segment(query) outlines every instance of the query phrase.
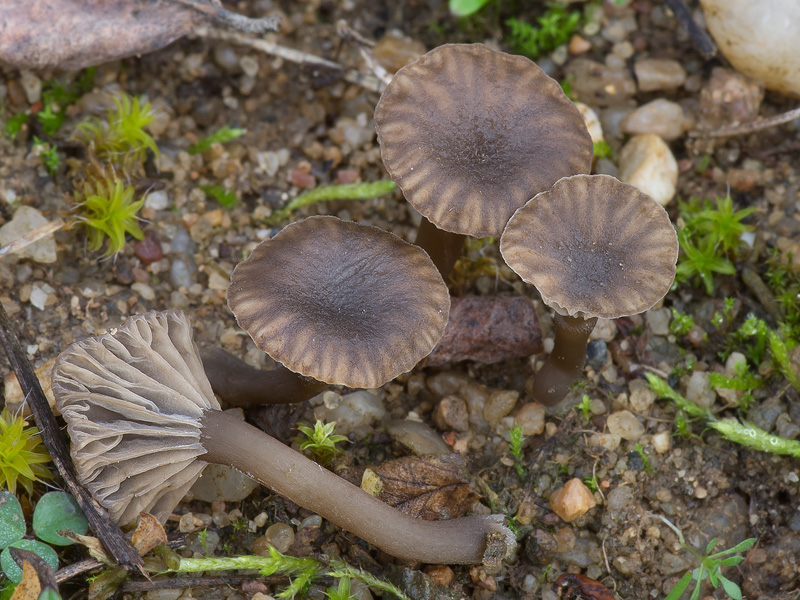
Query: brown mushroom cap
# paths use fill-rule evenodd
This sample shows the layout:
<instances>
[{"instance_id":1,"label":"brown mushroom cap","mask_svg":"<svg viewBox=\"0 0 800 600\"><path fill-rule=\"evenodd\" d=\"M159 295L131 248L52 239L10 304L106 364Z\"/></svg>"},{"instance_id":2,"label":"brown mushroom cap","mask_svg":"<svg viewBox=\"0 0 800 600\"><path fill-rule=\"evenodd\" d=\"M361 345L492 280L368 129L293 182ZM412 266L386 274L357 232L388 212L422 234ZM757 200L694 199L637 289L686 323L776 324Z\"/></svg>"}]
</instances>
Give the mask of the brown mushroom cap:
<instances>
[{"instance_id":1,"label":"brown mushroom cap","mask_svg":"<svg viewBox=\"0 0 800 600\"><path fill-rule=\"evenodd\" d=\"M514 211L536 194L550 188L560 177L590 172L593 146L581 115L558 84L529 59L494 51L481 44L448 44L436 48L396 73L375 107L375 121L384 165L407 199L418 211L438 227L447 231L480 237L499 236Z\"/></svg>"},{"instance_id":2,"label":"brown mushroom cap","mask_svg":"<svg viewBox=\"0 0 800 600\"><path fill-rule=\"evenodd\" d=\"M615 318L640 313L650 308L667 293L675 277L678 246L676 233L664 208L637 188L606 175L577 175L559 180L549 191L538 194L512 216L502 236L500 248L505 261L525 281L534 285L539 291L543 301L560 314L569 316Z\"/></svg>"},{"instance_id":3,"label":"brown mushroom cap","mask_svg":"<svg viewBox=\"0 0 800 600\"><path fill-rule=\"evenodd\" d=\"M182 312L175 310L131 316L118 328L98 336L74 343L57 358L53 372L52 385L58 407L67 424L72 446L71 452L80 480L117 523L129 523L143 511L150 512L163 522L198 477L206 463L196 459L207 451L201 446L199 421L205 409L220 408L206 378L192 336L191 325Z\"/></svg>"},{"instance_id":4,"label":"brown mushroom cap","mask_svg":"<svg viewBox=\"0 0 800 600\"><path fill-rule=\"evenodd\" d=\"M375 388L409 370L430 352L441 337L448 318L450 301L447 288L433 263L424 251L383 230L330 217L313 217L289 225L273 238L261 243L246 260L235 267L228 293L228 303L240 326L249 333L259 348L291 370L324 382L359 388Z\"/></svg>"}]
</instances>

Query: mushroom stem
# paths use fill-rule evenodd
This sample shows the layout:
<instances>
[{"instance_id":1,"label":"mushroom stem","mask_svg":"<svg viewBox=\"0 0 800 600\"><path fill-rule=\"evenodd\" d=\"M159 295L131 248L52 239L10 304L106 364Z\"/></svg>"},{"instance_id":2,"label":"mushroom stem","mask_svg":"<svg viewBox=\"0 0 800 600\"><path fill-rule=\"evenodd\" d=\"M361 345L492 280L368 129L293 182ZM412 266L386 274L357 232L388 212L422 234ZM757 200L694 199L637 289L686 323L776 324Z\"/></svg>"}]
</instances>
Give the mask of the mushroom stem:
<instances>
[{"instance_id":1,"label":"mushroom stem","mask_svg":"<svg viewBox=\"0 0 800 600\"><path fill-rule=\"evenodd\" d=\"M589 337L597 321L596 317L585 319L578 317L567 316L556 313L554 318L555 334L555 340L554 347L548 359L535 377L533 388L533 400L547 406L552 406L564 398L570 390L573 383L580 378L585 359L587 346Z\"/></svg>"},{"instance_id":2,"label":"mushroom stem","mask_svg":"<svg viewBox=\"0 0 800 600\"><path fill-rule=\"evenodd\" d=\"M421 520L402 513L320 466L251 425L218 410L206 410L201 419L200 443L207 453L199 457L204 461L232 466L301 506L316 513L393 556L403 559L438 564L477 564L482 562L487 545L487 534L495 533L506 537L509 533L496 516L472 516L436 521Z\"/></svg>"},{"instance_id":3,"label":"mushroom stem","mask_svg":"<svg viewBox=\"0 0 800 600\"><path fill-rule=\"evenodd\" d=\"M456 262L462 253L466 236L462 234L452 233L438 228L423 216L415 240L415 245L423 249L430 257L446 282Z\"/></svg>"},{"instance_id":4,"label":"mushroom stem","mask_svg":"<svg viewBox=\"0 0 800 600\"><path fill-rule=\"evenodd\" d=\"M267 404L284 404L304 402L328 388L329 384L321 382L294 372L279 363L272 370L263 370L252 367L243 361L219 348L206 348L200 352L204 369L214 391L228 406L243 407L261 406Z\"/></svg>"}]
</instances>

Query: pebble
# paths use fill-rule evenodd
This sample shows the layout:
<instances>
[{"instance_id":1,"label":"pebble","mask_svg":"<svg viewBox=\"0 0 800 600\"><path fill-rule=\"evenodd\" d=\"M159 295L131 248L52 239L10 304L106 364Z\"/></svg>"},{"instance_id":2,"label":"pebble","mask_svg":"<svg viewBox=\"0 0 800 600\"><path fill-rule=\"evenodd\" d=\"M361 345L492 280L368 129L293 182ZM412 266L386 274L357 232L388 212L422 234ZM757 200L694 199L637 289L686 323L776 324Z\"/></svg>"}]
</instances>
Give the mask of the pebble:
<instances>
[{"instance_id":1,"label":"pebble","mask_svg":"<svg viewBox=\"0 0 800 600\"><path fill-rule=\"evenodd\" d=\"M601 339L589 341L587 346L586 357L586 363L597 371L601 370L605 363L608 357L608 350L606 341Z\"/></svg>"},{"instance_id":2,"label":"pebble","mask_svg":"<svg viewBox=\"0 0 800 600\"><path fill-rule=\"evenodd\" d=\"M764 82L767 88L792 96L800 96L800 5L794 0L763 0L755 4L749 0L702 0L706 24L721 52L737 70L753 78Z\"/></svg>"},{"instance_id":3,"label":"pebble","mask_svg":"<svg viewBox=\"0 0 800 600\"><path fill-rule=\"evenodd\" d=\"M644 192L652 197L663 206L668 205L674 197L678 178L678 165L669 147L659 136L652 134L636 135L621 149L619 160L619 180L634 185Z\"/></svg>"},{"instance_id":4,"label":"pebble","mask_svg":"<svg viewBox=\"0 0 800 600\"><path fill-rule=\"evenodd\" d=\"M333 128L329 130L328 134L332 142L342 147L343 152L346 154L353 150L360 148L372 140L375 134L374 129L370 127L365 114L361 113L355 120L349 117L343 117L338 120Z\"/></svg>"},{"instance_id":5,"label":"pebble","mask_svg":"<svg viewBox=\"0 0 800 600\"><path fill-rule=\"evenodd\" d=\"M20 78L20 82L24 91L27 100L29 104L34 104L40 101L42 96L42 82L40 78L33 73L28 71L22 71Z\"/></svg>"},{"instance_id":6,"label":"pebble","mask_svg":"<svg viewBox=\"0 0 800 600\"><path fill-rule=\"evenodd\" d=\"M498 424L500 420L512 411L519 397L519 392L512 390L503 390L492 393L487 400L483 409L483 416L490 425L494 426Z\"/></svg>"},{"instance_id":7,"label":"pebble","mask_svg":"<svg viewBox=\"0 0 800 600\"><path fill-rule=\"evenodd\" d=\"M715 66L705 86L701 89L698 116L698 125L706 129L713 129L750 122L758 116L760 106L764 96L764 89L762 85L733 70Z\"/></svg>"},{"instance_id":8,"label":"pebble","mask_svg":"<svg viewBox=\"0 0 800 600\"><path fill-rule=\"evenodd\" d=\"M163 252L160 241L156 233L151 230L146 230L144 239L137 241L134 245L134 252L143 264L148 265L163 259Z\"/></svg>"},{"instance_id":9,"label":"pebble","mask_svg":"<svg viewBox=\"0 0 800 600\"><path fill-rule=\"evenodd\" d=\"M466 402L462 399L454 395L450 395L443 398L437 405L433 413L433 419L434 423L439 429L444 431L451 430L461 432L466 431L469 427L469 417Z\"/></svg>"},{"instance_id":10,"label":"pebble","mask_svg":"<svg viewBox=\"0 0 800 600\"><path fill-rule=\"evenodd\" d=\"M686 398L703 408L710 408L713 404L716 398L716 393L711 387L708 372L694 371L689 378L686 385L686 390L685 394Z\"/></svg>"},{"instance_id":11,"label":"pebble","mask_svg":"<svg viewBox=\"0 0 800 600\"><path fill-rule=\"evenodd\" d=\"M657 398L657 394L651 389L647 381L640 379L634 379L629 382L629 402L633 410L640 414L647 413Z\"/></svg>"},{"instance_id":12,"label":"pebble","mask_svg":"<svg viewBox=\"0 0 800 600\"><path fill-rule=\"evenodd\" d=\"M671 320L671 311L667 308L663 307L661 308L648 310L645 314L645 319L648 327L655 335L668 336L670 333L669 325Z\"/></svg>"},{"instance_id":13,"label":"pebble","mask_svg":"<svg viewBox=\"0 0 800 600\"><path fill-rule=\"evenodd\" d=\"M162 190L156 190L146 195L144 204L146 207L155 210L165 210L169 205L169 200L166 191Z\"/></svg>"},{"instance_id":14,"label":"pebble","mask_svg":"<svg viewBox=\"0 0 800 600\"><path fill-rule=\"evenodd\" d=\"M622 439L620 435L606 432L602 433L595 433L589 438L588 442L589 446L596 447L602 447L611 452L616 451L619 447Z\"/></svg>"},{"instance_id":15,"label":"pebble","mask_svg":"<svg viewBox=\"0 0 800 600\"><path fill-rule=\"evenodd\" d=\"M610 491L607 496L606 506L608 511L613 512L618 512L623 510L634 501L634 492L631 486L626 485L622 485Z\"/></svg>"},{"instance_id":16,"label":"pebble","mask_svg":"<svg viewBox=\"0 0 800 600\"><path fill-rule=\"evenodd\" d=\"M604 140L603 130L597 113L587 105L581 102L575 102L575 104L582 116L593 143L597 143Z\"/></svg>"},{"instance_id":17,"label":"pebble","mask_svg":"<svg viewBox=\"0 0 800 600\"><path fill-rule=\"evenodd\" d=\"M662 431L652 435L651 442L656 453L660 454L664 454L669 451L672 445L672 437L669 431Z\"/></svg>"},{"instance_id":18,"label":"pebble","mask_svg":"<svg viewBox=\"0 0 800 600\"><path fill-rule=\"evenodd\" d=\"M579 478L573 478L551 495L549 502L550 507L556 515L566 522L572 522L588 512L591 509L596 506L596 502L592 493L584 483Z\"/></svg>"},{"instance_id":19,"label":"pebble","mask_svg":"<svg viewBox=\"0 0 800 600\"><path fill-rule=\"evenodd\" d=\"M616 336L618 330L615 322L610 319L599 318L596 323L595 327L590 335L590 340L602 340L608 343L609 342L613 341Z\"/></svg>"},{"instance_id":20,"label":"pebble","mask_svg":"<svg viewBox=\"0 0 800 600\"><path fill-rule=\"evenodd\" d=\"M405 419L388 421L384 423L387 433L396 441L402 444L418 455L426 455L443 456L450 452L450 448L444 441L441 436L427 425L421 422Z\"/></svg>"},{"instance_id":21,"label":"pebble","mask_svg":"<svg viewBox=\"0 0 800 600\"><path fill-rule=\"evenodd\" d=\"M685 69L678 61L671 59L644 58L636 61L633 68L640 92L649 92L675 89L683 85L686 80L687 74Z\"/></svg>"},{"instance_id":22,"label":"pebble","mask_svg":"<svg viewBox=\"0 0 800 600\"><path fill-rule=\"evenodd\" d=\"M667 141L671 141L680 137L693 126L693 120L687 117L679 104L660 98L643 105L626 115L620 122L620 128L622 132L630 135L655 134Z\"/></svg>"},{"instance_id":23,"label":"pebble","mask_svg":"<svg viewBox=\"0 0 800 600\"><path fill-rule=\"evenodd\" d=\"M266 541L281 553L285 553L293 543L295 536L294 530L290 525L283 523L276 523L267 528L264 537Z\"/></svg>"},{"instance_id":24,"label":"pebble","mask_svg":"<svg viewBox=\"0 0 800 600\"><path fill-rule=\"evenodd\" d=\"M533 436L543 433L545 426L545 416L546 410L544 406L535 402L531 402L523 405L515 417L515 424L521 428L524 436Z\"/></svg>"},{"instance_id":25,"label":"pebble","mask_svg":"<svg viewBox=\"0 0 800 600\"><path fill-rule=\"evenodd\" d=\"M592 106L607 106L621 103L630 98L636 93L636 85L633 79L626 69L612 69L598 62L584 58L577 58L567 65L565 72L566 76L572 78L572 90L575 98Z\"/></svg>"},{"instance_id":26,"label":"pebble","mask_svg":"<svg viewBox=\"0 0 800 600\"><path fill-rule=\"evenodd\" d=\"M583 37L577 34L572 36L569 42L568 49L570 54L575 55L583 54L591 49L591 43Z\"/></svg>"},{"instance_id":27,"label":"pebble","mask_svg":"<svg viewBox=\"0 0 800 600\"><path fill-rule=\"evenodd\" d=\"M155 299L155 294L154 290L150 286L145 283L140 282L136 282L131 285L132 292L133 291L143 299L147 301L151 301Z\"/></svg>"},{"instance_id":28,"label":"pebble","mask_svg":"<svg viewBox=\"0 0 800 600\"><path fill-rule=\"evenodd\" d=\"M366 390L362 390L343 395L335 408L329 408L324 405L316 408L314 412L315 418L328 422L336 421L336 432L344 436L354 432L358 437L369 432L372 423L382 419L386 413L381 397Z\"/></svg>"},{"instance_id":29,"label":"pebble","mask_svg":"<svg viewBox=\"0 0 800 600\"><path fill-rule=\"evenodd\" d=\"M372 49L373 54L380 64L389 71L393 73L412 62L421 56L426 53L426 47L421 41L404 35L398 31L394 30L390 30L377 41Z\"/></svg>"},{"instance_id":30,"label":"pebble","mask_svg":"<svg viewBox=\"0 0 800 600\"><path fill-rule=\"evenodd\" d=\"M16 211L12 219L0 228L0 248L16 240L49 223L39 210L22 204ZM48 264L56 262L57 258L55 238L51 234L22 248L11 256L21 259L27 258L42 264Z\"/></svg>"},{"instance_id":31,"label":"pebble","mask_svg":"<svg viewBox=\"0 0 800 600\"><path fill-rule=\"evenodd\" d=\"M631 441L638 441L645 432L645 427L629 410L622 410L610 414L607 419L607 427L609 433L618 435L623 439Z\"/></svg>"},{"instance_id":32,"label":"pebble","mask_svg":"<svg viewBox=\"0 0 800 600\"><path fill-rule=\"evenodd\" d=\"M193 256L195 249L195 244L184 227L179 226L171 240L171 253L175 256L170 265L170 280L172 284L176 289L184 287L188 290L196 281L196 274L197 268L195 264Z\"/></svg>"},{"instance_id":33,"label":"pebble","mask_svg":"<svg viewBox=\"0 0 800 600\"><path fill-rule=\"evenodd\" d=\"M436 585L446 587L452 584L455 579L455 573L451 567L444 565L432 565L425 568L424 571L433 581Z\"/></svg>"}]
</instances>

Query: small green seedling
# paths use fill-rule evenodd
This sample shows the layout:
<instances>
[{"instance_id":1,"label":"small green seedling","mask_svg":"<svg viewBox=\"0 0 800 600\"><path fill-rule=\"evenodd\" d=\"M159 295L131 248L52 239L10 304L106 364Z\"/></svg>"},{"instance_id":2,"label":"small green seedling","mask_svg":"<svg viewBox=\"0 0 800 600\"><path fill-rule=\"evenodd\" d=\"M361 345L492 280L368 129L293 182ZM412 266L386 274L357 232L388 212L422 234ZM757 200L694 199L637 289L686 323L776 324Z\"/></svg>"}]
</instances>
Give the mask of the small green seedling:
<instances>
[{"instance_id":1,"label":"small green seedling","mask_svg":"<svg viewBox=\"0 0 800 600\"><path fill-rule=\"evenodd\" d=\"M33 147L35 151L37 151L44 165L51 177L55 177L57 174L60 167L60 159L57 152L57 148L49 143L41 141L38 137L34 136L33 141Z\"/></svg>"},{"instance_id":2,"label":"small green seedling","mask_svg":"<svg viewBox=\"0 0 800 600\"><path fill-rule=\"evenodd\" d=\"M493 0L449 0L449 9L452 15L461 18L469 17L476 13Z\"/></svg>"},{"instance_id":3,"label":"small green seedling","mask_svg":"<svg viewBox=\"0 0 800 600\"><path fill-rule=\"evenodd\" d=\"M5 125L5 135L13 140L16 136L27 124L30 118L29 113L21 112L13 115L6 120Z\"/></svg>"},{"instance_id":4,"label":"small green seedling","mask_svg":"<svg viewBox=\"0 0 800 600\"><path fill-rule=\"evenodd\" d=\"M336 446L337 443L348 441L346 437L342 435L334 434L336 422L326 423L316 420L313 430L310 426L303 424L298 424L297 428L306 439L300 441L300 448L302 452L307 452L318 462L322 464L328 464L332 461L334 457L341 453L342 449Z\"/></svg>"},{"instance_id":5,"label":"small green seedling","mask_svg":"<svg viewBox=\"0 0 800 600\"><path fill-rule=\"evenodd\" d=\"M742 600L742 593L738 585L724 576L721 572L722 567L739 565L745 559L740 553L747 552L756 542L757 538L749 538L729 549L713 554L712 553L718 541L716 537L710 541L702 555L687 544L681 531L667 519L659 515L653 515L660 519L675 532L682 547L695 557L700 566L684 575L666 597L665 600L678 600L688 588L692 581L697 582L689 600L697 600L700 595L702 583L707 578L715 590L721 584L723 589L728 596L734 600Z\"/></svg>"},{"instance_id":6,"label":"small green seedling","mask_svg":"<svg viewBox=\"0 0 800 600\"><path fill-rule=\"evenodd\" d=\"M7 489L12 495L16 494L18 484L30 496L33 492L33 483L45 479L52 479L52 474L44 465L50 461L50 457L42 444L39 431L35 426L28 426L24 418L11 412L8 408L4 407L0 413L0 489Z\"/></svg>"},{"instance_id":7,"label":"small green seedling","mask_svg":"<svg viewBox=\"0 0 800 600\"><path fill-rule=\"evenodd\" d=\"M32 524L34 535L44 542L24 538L26 527L21 505L15 496L7 491L2 491L0 498L0 566L7 577L12 581L18 583L22 578L22 571L10 555L8 548L13 547L31 551L43 559L55 571L58 567L58 556L50 545L65 546L74 542L58 534L64 530L70 530L82 536L88 531L88 523L74 498L63 492L49 492L40 498L33 513Z\"/></svg>"},{"instance_id":8,"label":"small green seedling","mask_svg":"<svg viewBox=\"0 0 800 600\"><path fill-rule=\"evenodd\" d=\"M233 141L237 139L246 133L246 129L232 128L226 125L203 138L189 148L189 154L198 154L206 151L215 143L224 144Z\"/></svg>"},{"instance_id":9,"label":"small green seedling","mask_svg":"<svg viewBox=\"0 0 800 600\"><path fill-rule=\"evenodd\" d=\"M510 443L510 449L514 462L515 469L520 480L524 480L526 476L526 470L524 466L523 445L526 438L521 427L515 424L515 426L509 431Z\"/></svg>"},{"instance_id":10,"label":"small green seedling","mask_svg":"<svg viewBox=\"0 0 800 600\"><path fill-rule=\"evenodd\" d=\"M671 332L680 337L687 335L695 325L694 318L690 315L680 312L671 306L671 310L673 318L669 326Z\"/></svg>"},{"instance_id":11,"label":"small green seedling","mask_svg":"<svg viewBox=\"0 0 800 600\"><path fill-rule=\"evenodd\" d=\"M591 477L583 478L583 482L593 493L598 491L599 487L596 476L594 475Z\"/></svg>"},{"instance_id":12,"label":"small green seedling","mask_svg":"<svg viewBox=\"0 0 800 600\"><path fill-rule=\"evenodd\" d=\"M273 213L269 218L269 222L277 222L287 217L294 211L303 207L323 202L338 201L371 199L390 193L396 189L396 185L391 179L385 179L372 182L322 186L299 195L291 201L283 208Z\"/></svg>"},{"instance_id":13,"label":"small green seedling","mask_svg":"<svg viewBox=\"0 0 800 600\"><path fill-rule=\"evenodd\" d=\"M612 154L612 150L609 144L604 140L602 140L593 144L593 151L594 157L598 159L603 158L609 158Z\"/></svg>"},{"instance_id":14,"label":"small green seedling","mask_svg":"<svg viewBox=\"0 0 800 600\"><path fill-rule=\"evenodd\" d=\"M351 579L348 577L341 577L337 587L328 587L324 595L331 600L358 600L353 596L351 594Z\"/></svg>"},{"instance_id":15,"label":"small green seedling","mask_svg":"<svg viewBox=\"0 0 800 600\"><path fill-rule=\"evenodd\" d=\"M737 272L734 266L728 259L718 255L717 246L714 240L709 237L703 237L696 241L691 238L684 228L678 231L678 238L680 247L683 253L679 259L676 271L676 283L697 279L702 281L709 296L713 295L715 274L733 275Z\"/></svg>"},{"instance_id":16,"label":"small green seedling","mask_svg":"<svg viewBox=\"0 0 800 600\"><path fill-rule=\"evenodd\" d=\"M212 197L219 202L219 204L225 208L232 208L237 204L238 200L235 191L226 189L224 186L218 185L201 185L200 188L203 192Z\"/></svg>"},{"instance_id":17,"label":"small green seedling","mask_svg":"<svg viewBox=\"0 0 800 600\"><path fill-rule=\"evenodd\" d=\"M581 402L574 407L581 413L584 420L588 422L591 417L592 413L591 399L586 393L582 397Z\"/></svg>"},{"instance_id":18,"label":"small green seedling","mask_svg":"<svg viewBox=\"0 0 800 600\"><path fill-rule=\"evenodd\" d=\"M636 441L633 450L640 458L645 472L649 473L653 473L653 468L649 462L649 458L645 452L643 446Z\"/></svg>"},{"instance_id":19,"label":"small green seedling","mask_svg":"<svg viewBox=\"0 0 800 600\"><path fill-rule=\"evenodd\" d=\"M569 41L570 37L579 26L581 21L581 15L578 11L567 12L563 4L557 3L548 4L547 12L536 20L538 27L515 18L508 19L505 23L509 30L508 43L516 52L534 60L541 55L553 50Z\"/></svg>"},{"instance_id":20,"label":"small green seedling","mask_svg":"<svg viewBox=\"0 0 800 600\"><path fill-rule=\"evenodd\" d=\"M123 185L122 181L116 178L98 182L93 186L89 183L84 184L83 190L75 193L78 215L77 220L87 228L89 250L96 251L101 249L107 237L108 246L104 256L110 256L118 253L124 248L126 233L139 240L145 236L138 224L138 213L144 203L144 199L134 200L135 193L133 187Z\"/></svg>"}]
</instances>

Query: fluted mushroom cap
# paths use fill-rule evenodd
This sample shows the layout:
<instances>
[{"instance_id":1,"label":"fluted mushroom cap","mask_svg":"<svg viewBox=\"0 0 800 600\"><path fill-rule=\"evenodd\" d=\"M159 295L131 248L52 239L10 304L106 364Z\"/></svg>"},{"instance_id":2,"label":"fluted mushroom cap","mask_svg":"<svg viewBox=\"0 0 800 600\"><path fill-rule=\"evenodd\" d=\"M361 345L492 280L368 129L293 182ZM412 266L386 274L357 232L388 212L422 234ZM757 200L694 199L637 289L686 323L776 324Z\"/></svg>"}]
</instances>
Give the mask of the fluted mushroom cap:
<instances>
[{"instance_id":1,"label":"fluted mushroom cap","mask_svg":"<svg viewBox=\"0 0 800 600\"><path fill-rule=\"evenodd\" d=\"M199 475L206 464L196 458L206 453L200 443L200 419L205 410L220 409L203 369L192 335L191 325L183 312L171 310L131 316L119 327L97 336L76 342L59 355L53 370L52 385L58 408L66 421L71 440L71 452L80 480L117 523L129 523L143 511L151 513L163 523Z\"/></svg>"},{"instance_id":2,"label":"fluted mushroom cap","mask_svg":"<svg viewBox=\"0 0 800 600\"><path fill-rule=\"evenodd\" d=\"M513 212L536 194L550 188L560 177L590 172L593 146L581 115L558 84L529 59L492 50L481 44L448 44L436 48L397 72L380 98L375 111L375 121L384 165L407 199L419 212L438 227L447 231L479 237L499 236Z\"/></svg>"},{"instance_id":3,"label":"fluted mushroom cap","mask_svg":"<svg viewBox=\"0 0 800 600\"><path fill-rule=\"evenodd\" d=\"M357 388L378 387L412 368L431 351L442 335L448 318L450 302L447 288L433 263L424 251L379 228L343 221L334 217L323 216L309 218L289 225L273 238L262 242L248 259L235 267L228 293L228 303L240 326L248 332L259 348L291 370L323 382Z\"/></svg>"},{"instance_id":4,"label":"fluted mushroom cap","mask_svg":"<svg viewBox=\"0 0 800 600\"><path fill-rule=\"evenodd\" d=\"M505 261L524 280L538 288L543 301L560 314L568 316L614 318L641 313L656 304L668 291L675 277L678 246L676 233L664 208L637 188L606 175L579 175L560 179L549 191L538 194L512 216L502 236L500 248Z\"/></svg>"}]
</instances>

